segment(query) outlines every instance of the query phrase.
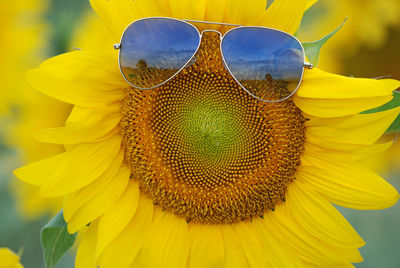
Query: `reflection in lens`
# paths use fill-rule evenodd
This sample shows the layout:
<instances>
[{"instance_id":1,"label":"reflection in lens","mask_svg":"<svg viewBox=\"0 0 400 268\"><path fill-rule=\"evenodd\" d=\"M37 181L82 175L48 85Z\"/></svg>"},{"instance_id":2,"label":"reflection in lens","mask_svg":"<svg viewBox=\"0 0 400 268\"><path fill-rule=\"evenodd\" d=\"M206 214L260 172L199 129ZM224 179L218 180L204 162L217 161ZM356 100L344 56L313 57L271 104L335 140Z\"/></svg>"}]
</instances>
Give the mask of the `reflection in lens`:
<instances>
[{"instance_id":1,"label":"reflection in lens","mask_svg":"<svg viewBox=\"0 0 400 268\"><path fill-rule=\"evenodd\" d=\"M293 93L299 85L303 71L304 55L301 44L293 37L285 33L272 29L252 27L241 27L233 30L227 33L224 38L222 44L222 52L227 65L233 75L249 93L265 101L277 101L285 99Z\"/></svg>"},{"instance_id":2,"label":"reflection in lens","mask_svg":"<svg viewBox=\"0 0 400 268\"><path fill-rule=\"evenodd\" d=\"M190 59L194 54L199 44L199 35L196 28L184 22L170 19L160 18L153 18L138 21L129 26L122 37L120 56L120 62L122 71L125 77L130 83L136 87L145 89L155 87L166 81L179 71Z\"/></svg>"}]
</instances>

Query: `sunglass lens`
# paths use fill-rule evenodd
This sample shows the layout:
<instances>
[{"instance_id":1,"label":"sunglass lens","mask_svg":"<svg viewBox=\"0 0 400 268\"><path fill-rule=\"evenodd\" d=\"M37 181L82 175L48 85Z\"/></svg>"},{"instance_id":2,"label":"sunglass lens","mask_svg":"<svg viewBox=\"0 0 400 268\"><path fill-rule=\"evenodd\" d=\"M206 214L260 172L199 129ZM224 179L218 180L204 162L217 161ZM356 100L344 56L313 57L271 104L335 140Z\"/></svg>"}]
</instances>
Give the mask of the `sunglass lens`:
<instances>
[{"instance_id":1,"label":"sunglass lens","mask_svg":"<svg viewBox=\"0 0 400 268\"><path fill-rule=\"evenodd\" d=\"M235 29L227 33L224 38L222 44L222 51L227 66L231 73L246 90L254 96L265 101L269 101L273 102L283 100L292 95L300 83L303 71L304 59L304 53L301 44L293 37L287 34L274 29L251 27L244 27Z\"/></svg>"},{"instance_id":2,"label":"sunglass lens","mask_svg":"<svg viewBox=\"0 0 400 268\"><path fill-rule=\"evenodd\" d=\"M124 33L121 41L120 56L120 63L121 69L126 79L134 86L140 88L147 89L155 87L166 81L174 75L189 61L196 51L199 44L199 35L197 30L191 25L181 21L171 19L159 18L151 18L137 21L128 27Z\"/></svg>"}]
</instances>

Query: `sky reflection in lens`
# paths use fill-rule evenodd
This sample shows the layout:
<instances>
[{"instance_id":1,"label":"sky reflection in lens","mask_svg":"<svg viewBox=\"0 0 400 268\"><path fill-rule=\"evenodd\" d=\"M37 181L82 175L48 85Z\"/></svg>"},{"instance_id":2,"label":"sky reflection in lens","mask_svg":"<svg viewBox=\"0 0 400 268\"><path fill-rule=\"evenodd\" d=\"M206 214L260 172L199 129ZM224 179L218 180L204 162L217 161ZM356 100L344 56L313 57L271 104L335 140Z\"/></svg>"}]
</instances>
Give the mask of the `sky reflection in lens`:
<instances>
[{"instance_id":1,"label":"sky reflection in lens","mask_svg":"<svg viewBox=\"0 0 400 268\"><path fill-rule=\"evenodd\" d=\"M192 26L183 22L169 19L158 18L144 20L138 21L131 25L125 32L121 42L120 61L122 70L127 80L137 87L144 88L149 88L154 87L169 79L181 69L194 54L199 44L199 36L197 30Z\"/></svg>"},{"instance_id":2,"label":"sky reflection in lens","mask_svg":"<svg viewBox=\"0 0 400 268\"><path fill-rule=\"evenodd\" d=\"M304 60L304 56L301 44L294 38L282 32L273 29L250 27L242 27L227 33L223 40L222 47L223 54L228 67L239 82L252 94L262 99L269 101L276 101L288 97L297 87L300 81L302 75Z\"/></svg>"}]
</instances>

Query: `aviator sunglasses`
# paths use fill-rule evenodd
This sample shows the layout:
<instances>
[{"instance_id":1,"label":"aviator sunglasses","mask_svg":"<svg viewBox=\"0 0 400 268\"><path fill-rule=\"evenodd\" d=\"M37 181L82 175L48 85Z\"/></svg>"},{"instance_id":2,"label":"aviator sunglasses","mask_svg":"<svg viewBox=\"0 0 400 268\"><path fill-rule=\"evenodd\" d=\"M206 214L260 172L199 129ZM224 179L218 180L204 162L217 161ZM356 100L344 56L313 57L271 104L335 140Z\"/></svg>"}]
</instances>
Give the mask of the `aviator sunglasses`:
<instances>
[{"instance_id":1,"label":"aviator sunglasses","mask_svg":"<svg viewBox=\"0 0 400 268\"><path fill-rule=\"evenodd\" d=\"M231 24L158 17L150 17L137 20L128 25L121 37L120 43L114 45L114 49L119 49L119 66L125 80L134 87L143 90L154 89L169 81L183 69L195 61L200 45L203 32L217 32L221 36L220 49L224 66L240 86L253 97L265 102L277 102L285 100L295 93L301 82L304 68L313 68L312 64L305 62L304 48L297 38L285 32L271 28L255 26L244 26ZM230 26L234 27L223 34L215 30L205 30L201 32L191 23L203 23Z\"/></svg>"}]
</instances>

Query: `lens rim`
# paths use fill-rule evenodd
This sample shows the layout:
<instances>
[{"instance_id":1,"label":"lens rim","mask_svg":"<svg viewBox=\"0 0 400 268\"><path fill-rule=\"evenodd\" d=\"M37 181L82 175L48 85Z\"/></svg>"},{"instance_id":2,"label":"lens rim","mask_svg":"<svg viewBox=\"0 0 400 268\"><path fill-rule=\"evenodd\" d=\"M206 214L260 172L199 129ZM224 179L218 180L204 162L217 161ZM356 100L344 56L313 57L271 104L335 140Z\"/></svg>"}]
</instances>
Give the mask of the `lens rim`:
<instances>
[{"instance_id":1,"label":"lens rim","mask_svg":"<svg viewBox=\"0 0 400 268\"><path fill-rule=\"evenodd\" d=\"M200 47L201 43L201 34L197 28L192 24L183 20L173 18L165 17L146 17L134 21L127 26L124 31L120 39L119 45L120 44L119 50L118 61L119 68L122 75L128 84L138 89L145 90L150 90L158 87L166 83L176 76L178 74L193 60L197 53ZM171 20L186 24L190 26L195 29L198 35L198 43L195 51L188 61L179 69L176 73L166 80L155 86L147 88L143 88L136 86L129 81L125 75L122 69L121 61L121 57L123 46L123 41L126 34L128 30L129 29L135 24L141 21L148 20L153 20L156 19Z\"/></svg>"},{"instance_id":2,"label":"lens rim","mask_svg":"<svg viewBox=\"0 0 400 268\"><path fill-rule=\"evenodd\" d=\"M303 46L299 40L294 36L286 32L276 29L268 27L258 26L240 26L235 28L234 28L227 31L223 36L220 43L220 50L222 55L222 59L225 66L225 67L236 82L249 94L253 97L261 101L268 103L275 103L284 101L288 99L294 95L297 91L300 86L303 79L304 71L305 67L304 64L306 59L305 56L305 51ZM266 29L282 33L290 37L296 41L300 46L302 50L303 58L303 63L301 73L301 75L297 86L290 95L282 99L276 100L265 100L253 94L240 83L231 70L225 58L223 48L223 43L226 36L230 33L236 30L241 29L252 29L250 28L262 29Z\"/></svg>"},{"instance_id":3,"label":"lens rim","mask_svg":"<svg viewBox=\"0 0 400 268\"><path fill-rule=\"evenodd\" d=\"M240 86L244 90L253 97L263 102L270 103L275 103L287 100L295 94L299 88L302 82L304 74L304 70L307 66L306 65L306 57L304 48L302 44L296 37L291 34L281 30L273 28L261 26L243 26L239 25L222 23L202 21L186 20L179 19L167 17L154 16L156 17L147 17L136 20L129 24L125 29L120 39L120 43L118 45L119 52L118 59L119 68L122 75L128 84L138 89L144 90L148 90L156 88L166 83L172 79L184 69L187 65L191 63L196 56L201 44L202 35L204 32L211 31L219 33L221 37L220 46L220 50L224 66L232 77ZM300 79L297 86L290 95L282 99L276 100L266 100L259 97L253 94L242 85L234 75L227 63L225 58L224 53L222 48L225 37L230 33L236 30L242 29L247 28L266 29L282 33L288 36L296 41L300 46L302 50L303 58L303 62ZM195 51L188 61L173 75L169 78L161 83L155 86L147 88L143 88L133 85L126 77L122 69L121 60L122 42L126 34L127 30L131 28L135 23L145 20L150 20L153 19L160 19L177 21L183 23L190 25L191 27L195 29L198 35L198 43L197 47ZM231 29L227 31L223 34L216 30L204 30L200 32L197 27L192 24L193 22L228 25L237 27ZM310 63L311 68L313 67Z\"/></svg>"}]
</instances>

